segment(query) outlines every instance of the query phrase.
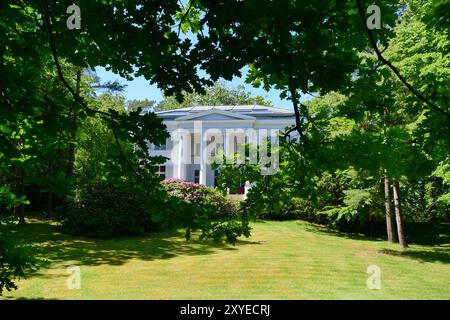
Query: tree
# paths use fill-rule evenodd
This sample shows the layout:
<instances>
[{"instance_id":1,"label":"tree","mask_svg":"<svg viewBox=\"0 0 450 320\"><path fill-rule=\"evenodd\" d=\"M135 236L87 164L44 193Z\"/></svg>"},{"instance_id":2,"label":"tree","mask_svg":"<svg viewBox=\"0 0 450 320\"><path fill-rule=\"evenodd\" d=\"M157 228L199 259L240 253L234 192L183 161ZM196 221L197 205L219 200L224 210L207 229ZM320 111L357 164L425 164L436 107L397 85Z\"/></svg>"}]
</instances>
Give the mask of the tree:
<instances>
[{"instance_id":1,"label":"tree","mask_svg":"<svg viewBox=\"0 0 450 320\"><path fill-rule=\"evenodd\" d=\"M145 108L153 108L156 103L155 101L151 101L147 99L143 99L145 100L130 100L126 102L126 109L128 112L139 111Z\"/></svg>"},{"instance_id":2,"label":"tree","mask_svg":"<svg viewBox=\"0 0 450 320\"><path fill-rule=\"evenodd\" d=\"M385 176L385 182L384 186L385 194L385 203L386 217L387 239L389 243L393 243L394 241L394 227L392 218L391 199L391 193L390 180L388 176Z\"/></svg>"},{"instance_id":3,"label":"tree","mask_svg":"<svg viewBox=\"0 0 450 320\"><path fill-rule=\"evenodd\" d=\"M27 247L17 245L17 244L5 239L4 232L4 226L11 222L0 214L0 297L4 290L10 291L17 288L15 281L25 276L25 272L37 268L37 261L30 252ZM8 207L16 206L18 203L22 202L27 203L24 197L18 199L7 187L0 187L0 204L4 204Z\"/></svg>"},{"instance_id":4,"label":"tree","mask_svg":"<svg viewBox=\"0 0 450 320\"><path fill-rule=\"evenodd\" d=\"M35 260L29 256L29 252L25 249L5 240L1 238L0 239L0 296L4 290L10 291L13 289L17 289L17 286L14 281L25 276L25 271L29 269L33 269L36 267Z\"/></svg>"},{"instance_id":5,"label":"tree","mask_svg":"<svg viewBox=\"0 0 450 320\"><path fill-rule=\"evenodd\" d=\"M165 110L176 109L195 106L196 105L209 105L213 106L228 105L259 105L272 106L272 103L261 96L252 96L250 92L245 91L245 87L241 84L235 88L228 88L224 81L216 81L213 86L207 87L205 93L201 93L195 92L191 93L183 92L183 102L178 102L176 97L174 96L165 97L164 100L156 105L155 110Z\"/></svg>"},{"instance_id":6,"label":"tree","mask_svg":"<svg viewBox=\"0 0 450 320\"><path fill-rule=\"evenodd\" d=\"M404 219L401 213L401 202L400 197L399 184L397 178L394 178L393 184L394 196L395 215L396 219L398 235L399 243L402 248L407 248L406 235L404 228Z\"/></svg>"},{"instance_id":7,"label":"tree","mask_svg":"<svg viewBox=\"0 0 450 320\"><path fill-rule=\"evenodd\" d=\"M394 28L403 1L376 0L375 4L383 8L383 24L391 27L371 30L367 27L365 12L368 1L338 1L326 2L308 1L234 0L223 2L192 0L185 6L174 0L140 1L81 0L82 29L67 28L67 8L73 1L25 1L12 0L0 2L0 179L7 183L0 190L0 198L7 206L14 198L13 207L19 206L19 222L24 223L26 187L36 182L50 195L62 189L61 185L71 186L77 143L90 138L79 139L78 134L84 129L91 135L88 124L105 129L111 156L99 175L117 183L127 182L156 198L153 160L148 158L148 142L160 144L168 137L162 121L152 113L139 114L141 103L131 102L127 113L114 108L124 101L106 96L99 100L93 89L105 86L86 81L81 70L102 66L128 79L141 76L162 89L167 98L166 108L172 108L192 98L206 104L267 103L261 98L252 98L241 88L230 91L214 85L205 95L205 89L219 79L230 80L248 66L247 81L256 86L280 89L283 97L291 98L297 123L286 132L281 151L286 160L281 165L281 173L272 177L256 176L254 167L239 168L239 173L257 183L248 198L256 203L261 199L276 209L294 195L321 199L316 190L317 180L339 182L354 171L361 177L353 178L345 190L338 186L334 211L340 217L356 217L359 209L367 213L373 209L375 180L387 176L394 181L397 217L401 218L399 189L416 179L426 179L434 172L433 180L444 179L449 152L448 95L449 88L448 35L445 31L446 22L435 18L447 7L448 1L422 0L408 3L408 9L401 13L402 22ZM323 102L301 103L301 93L319 93ZM265 192L272 185L286 191L276 197ZM333 90L340 91L346 98L326 95ZM326 102L334 99L331 109L317 107ZM301 139L289 139L292 131L297 131ZM116 83L109 83L109 87L121 87ZM426 14L431 5L436 11Z\"/></svg>"},{"instance_id":8,"label":"tree","mask_svg":"<svg viewBox=\"0 0 450 320\"><path fill-rule=\"evenodd\" d=\"M360 61L357 53L365 48L368 43L354 2L344 1L320 4L316 1L290 2L275 3L271 1L259 1L257 7L254 1L228 1L224 3L212 3L199 1L199 6L206 12L200 20L200 27L208 31L199 36L197 57L205 61L205 70L214 80L221 76L227 79L240 74L239 70L248 63L251 67L246 81L258 86L263 83L265 89L274 88L282 90L282 96L288 96L292 100L296 118L296 130L303 136L302 122L300 114L304 115L306 111L300 104L300 93L320 92L324 93L331 90L336 90L350 81L352 73ZM385 24L393 24L394 19L395 4L377 0L377 4L383 7ZM380 40L386 37L387 32L379 30ZM221 50L212 50L219 44Z\"/></svg>"},{"instance_id":9,"label":"tree","mask_svg":"<svg viewBox=\"0 0 450 320\"><path fill-rule=\"evenodd\" d=\"M38 183L42 190L47 190L50 196L53 192L65 190L70 184L64 179L71 171L67 155L64 151L69 150L69 143L72 143L76 126L74 119L84 119L97 113L95 109L89 108L83 90L78 90L80 83L71 71L88 67L87 59L74 59L68 51L76 52L84 54L90 45L83 44L74 49L73 33L64 44L56 41L57 35L53 27L57 24L62 30L65 21L66 11L69 1L63 2L4 1L0 3L0 138L0 179L2 183L0 190L0 207L19 207L18 214L20 224L25 222L25 205L30 202L25 199L26 187L32 183ZM120 139L128 140L145 149L148 140L158 143L166 138L164 128L156 117L150 115L140 116L136 113L121 115L114 113L103 112L103 116L114 128L117 145ZM12 289L14 278L22 275L24 270L29 266L28 261L14 243L6 243L1 239L0 252L1 261L0 286ZM59 45L68 49L63 56L59 56ZM91 51L88 56L93 57L97 54ZM145 153L145 150L139 149L135 152ZM50 201L49 212L53 208ZM122 158L121 163L128 162ZM110 41L104 38L103 43Z\"/></svg>"}]
</instances>

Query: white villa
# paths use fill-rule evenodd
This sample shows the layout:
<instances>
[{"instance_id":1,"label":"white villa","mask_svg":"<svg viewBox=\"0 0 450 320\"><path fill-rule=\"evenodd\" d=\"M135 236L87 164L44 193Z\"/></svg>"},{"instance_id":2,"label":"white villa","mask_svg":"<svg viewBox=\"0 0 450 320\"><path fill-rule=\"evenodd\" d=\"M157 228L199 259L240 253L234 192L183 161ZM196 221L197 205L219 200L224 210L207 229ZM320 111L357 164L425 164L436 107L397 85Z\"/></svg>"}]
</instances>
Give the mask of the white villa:
<instances>
[{"instance_id":1,"label":"white villa","mask_svg":"<svg viewBox=\"0 0 450 320\"><path fill-rule=\"evenodd\" d=\"M278 135L280 131L295 124L294 114L291 110L255 105L241 105L239 106L198 106L187 108L155 112L158 116L162 118L171 136L164 145L150 145L150 155L160 155L168 158L167 162L158 168L158 174L166 179L173 178L203 184L209 186L216 186L217 171L212 170L207 155L215 156L220 148L225 151L227 155L238 152L240 143L261 143L261 137L268 139ZM242 185L235 191L231 193L246 193Z\"/></svg>"}]
</instances>

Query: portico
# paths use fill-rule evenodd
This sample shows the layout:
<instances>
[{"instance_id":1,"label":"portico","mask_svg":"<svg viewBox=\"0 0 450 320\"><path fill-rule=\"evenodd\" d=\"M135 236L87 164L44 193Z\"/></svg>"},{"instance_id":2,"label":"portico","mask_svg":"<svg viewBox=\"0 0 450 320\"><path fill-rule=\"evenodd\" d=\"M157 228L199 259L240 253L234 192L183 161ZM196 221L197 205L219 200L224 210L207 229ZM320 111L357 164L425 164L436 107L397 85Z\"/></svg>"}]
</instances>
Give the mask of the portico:
<instances>
[{"instance_id":1,"label":"portico","mask_svg":"<svg viewBox=\"0 0 450 320\"><path fill-rule=\"evenodd\" d=\"M170 136L165 145L150 147L151 155L160 155L168 158L167 162L159 168L159 174L167 179L174 178L210 186L215 186L218 173L211 169L212 158L225 154L230 155L241 152L245 152L241 146L246 143L254 145L259 145L264 137L269 137L296 123L291 111L286 109L257 106L201 106L197 107L155 112L159 117L163 118L169 132Z\"/></svg>"}]
</instances>

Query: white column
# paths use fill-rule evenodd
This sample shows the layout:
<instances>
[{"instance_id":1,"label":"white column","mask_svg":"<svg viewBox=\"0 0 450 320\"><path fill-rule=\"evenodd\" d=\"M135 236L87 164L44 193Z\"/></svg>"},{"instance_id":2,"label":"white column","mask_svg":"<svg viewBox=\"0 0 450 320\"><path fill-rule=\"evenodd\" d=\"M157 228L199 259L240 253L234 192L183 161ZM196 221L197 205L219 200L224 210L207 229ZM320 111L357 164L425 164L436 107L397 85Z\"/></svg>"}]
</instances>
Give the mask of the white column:
<instances>
[{"instance_id":1,"label":"white column","mask_svg":"<svg viewBox=\"0 0 450 320\"><path fill-rule=\"evenodd\" d=\"M182 179L182 162L183 164L182 157L182 147L183 141L181 133L178 138L178 155L177 172L177 177L178 179Z\"/></svg>"},{"instance_id":2,"label":"white column","mask_svg":"<svg viewBox=\"0 0 450 320\"><path fill-rule=\"evenodd\" d=\"M223 132L223 144L224 150L225 162L223 163L224 165L226 164L228 152L227 151L228 145L228 141L226 131L226 129L224 129ZM226 194L230 194L230 189L228 188L227 187Z\"/></svg>"},{"instance_id":3,"label":"white column","mask_svg":"<svg viewBox=\"0 0 450 320\"><path fill-rule=\"evenodd\" d=\"M224 153L226 159L227 155L228 141L226 133L226 129L224 130L223 131L223 141ZM224 164L226 164L225 162Z\"/></svg>"},{"instance_id":4,"label":"white column","mask_svg":"<svg viewBox=\"0 0 450 320\"><path fill-rule=\"evenodd\" d=\"M200 175L199 180L200 184L205 185L206 185L206 166L207 168L206 159L205 149L206 147L206 137L204 137L204 136L203 125L200 131Z\"/></svg>"}]
</instances>

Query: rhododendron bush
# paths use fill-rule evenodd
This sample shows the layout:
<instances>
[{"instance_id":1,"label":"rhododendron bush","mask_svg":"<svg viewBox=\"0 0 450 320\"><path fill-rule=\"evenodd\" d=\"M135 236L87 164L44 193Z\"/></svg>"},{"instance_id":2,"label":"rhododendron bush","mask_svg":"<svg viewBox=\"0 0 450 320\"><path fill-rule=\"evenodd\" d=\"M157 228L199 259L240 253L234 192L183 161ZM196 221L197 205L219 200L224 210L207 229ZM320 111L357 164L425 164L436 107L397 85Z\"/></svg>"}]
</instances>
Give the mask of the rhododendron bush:
<instances>
[{"instance_id":1,"label":"rhododendron bush","mask_svg":"<svg viewBox=\"0 0 450 320\"><path fill-rule=\"evenodd\" d=\"M213 207L215 209L218 216L222 215L227 216L234 216L238 210L238 203L229 198L220 191L219 190L191 182L175 179L167 179L162 181L163 188L167 191L170 196L173 196L190 203L194 203L198 205L209 206Z\"/></svg>"},{"instance_id":2,"label":"rhododendron bush","mask_svg":"<svg viewBox=\"0 0 450 320\"><path fill-rule=\"evenodd\" d=\"M163 188L167 191L169 198L167 205L167 211L153 216L153 221L165 225L183 226L186 230L186 238L190 239L193 231L200 231L200 240L210 239L219 240L225 238L228 243L235 243L239 236L250 236L250 230L246 213L239 210L239 205L234 201L218 190L194 183L175 179L168 179L161 182Z\"/></svg>"}]
</instances>

